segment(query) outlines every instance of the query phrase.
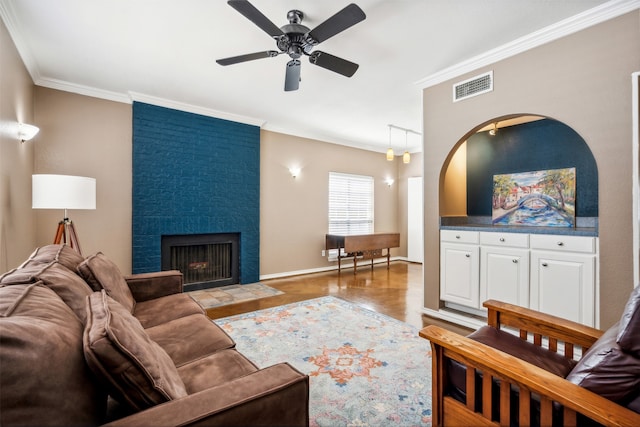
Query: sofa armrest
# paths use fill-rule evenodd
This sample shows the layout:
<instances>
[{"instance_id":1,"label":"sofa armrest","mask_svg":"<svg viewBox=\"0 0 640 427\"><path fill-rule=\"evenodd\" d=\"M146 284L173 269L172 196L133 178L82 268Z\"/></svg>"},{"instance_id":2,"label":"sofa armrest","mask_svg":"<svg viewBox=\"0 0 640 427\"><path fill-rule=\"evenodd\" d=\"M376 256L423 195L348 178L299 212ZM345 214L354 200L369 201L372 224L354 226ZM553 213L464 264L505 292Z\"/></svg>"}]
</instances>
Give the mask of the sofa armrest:
<instances>
[{"instance_id":1,"label":"sofa armrest","mask_svg":"<svg viewBox=\"0 0 640 427\"><path fill-rule=\"evenodd\" d=\"M250 425L309 426L309 378L286 363L280 363L233 380L219 386L159 405L109 423L108 426L188 426L192 425L205 426L246 426Z\"/></svg>"},{"instance_id":2,"label":"sofa armrest","mask_svg":"<svg viewBox=\"0 0 640 427\"><path fill-rule=\"evenodd\" d=\"M550 350L557 351L556 346L559 341L566 345L565 356L573 358L573 346L581 346L583 354L602 335L603 331L572 321L531 309L494 300L488 300L482 304L488 311L488 324L493 327L499 329L503 326L511 327L520 331L520 337L526 339L527 332L533 334L534 344L541 345L542 337L550 339Z\"/></svg>"},{"instance_id":3,"label":"sofa armrest","mask_svg":"<svg viewBox=\"0 0 640 427\"><path fill-rule=\"evenodd\" d=\"M577 413L581 414L604 425L613 426L640 426L640 415L626 408L553 374L496 349L431 324L419 332L420 336L430 341L432 346L433 377L433 413L434 425L445 425L449 423L443 417L454 412L459 417L469 416L468 420L479 420L490 421L491 413L491 393L487 392L493 377L501 382L500 393L501 423L509 424L510 410L508 399L511 386L517 386L521 393L520 406L520 414L528 414L530 409L528 399L521 397L536 394L541 397L542 419L550 421L553 403L563 405L565 412L565 424L571 424ZM454 402L447 409L446 402L446 384L445 359L453 359L467 367L467 402L460 403ZM475 377L475 371L483 372L483 408L481 414L474 411L475 396L471 384ZM520 425L527 424L528 420L519 420Z\"/></svg>"},{"instance_id":4,"label":"sofa armrest","mask_svg":"<svg viewBox=\"0 0 640 427\"><path fill-rule=\"evenodd\" d=\"M182 293L183 289L183 276L181 272L177 270L170 270L157 272L126 275L125 279L131 291L134 298L137 302L141 302L177 293Z\"/></svg>"}]
</instances>

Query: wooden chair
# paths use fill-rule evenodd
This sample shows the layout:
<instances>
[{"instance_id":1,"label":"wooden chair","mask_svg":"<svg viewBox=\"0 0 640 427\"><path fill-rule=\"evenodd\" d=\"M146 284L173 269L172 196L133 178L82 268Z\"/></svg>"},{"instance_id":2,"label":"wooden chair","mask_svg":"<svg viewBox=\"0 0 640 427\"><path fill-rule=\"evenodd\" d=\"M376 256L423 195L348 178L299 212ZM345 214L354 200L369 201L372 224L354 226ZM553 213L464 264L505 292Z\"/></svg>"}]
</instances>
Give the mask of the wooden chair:
<instances>
[{"instance_id":1,"label":"wooden chair","mask_svg":"<svg viewBox=\"0 0 640 427\"><path fill-rule=\"evenodd\" d=\"M448 331L432 324L420 330L420 336L429 340L432 346L433 384L432 397L433 407L432 418L434 426L488 426L531 425L531 411L540 411L535 418L541 426L562 425L571 426L593 421L606 426L640 426L640 414L546 370L484 344ZM603 335L603 331L543 313L490 299L483 304L488 310L488 326L498 329L507 328L518 334L521 339L546 348L571 360L580 349L583 355ZM466 367L466 401L456 400L449 392L451 359ZM512 412L518 412L517 419Z\"/></svg>"}]
</instances>

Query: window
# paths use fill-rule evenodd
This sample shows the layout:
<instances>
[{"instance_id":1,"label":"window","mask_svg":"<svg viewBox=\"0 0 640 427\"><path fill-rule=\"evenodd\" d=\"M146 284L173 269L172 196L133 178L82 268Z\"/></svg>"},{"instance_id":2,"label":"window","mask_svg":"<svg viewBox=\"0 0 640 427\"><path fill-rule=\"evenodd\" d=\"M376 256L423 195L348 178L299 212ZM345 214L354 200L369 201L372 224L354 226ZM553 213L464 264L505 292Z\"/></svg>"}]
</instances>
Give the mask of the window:
<instances>
[{"instance_id":1,"label":"window","mask_svg":"<svg viewBox=\"0 0 640 427\"><path fill-rule=\"evenodd\" d=\"M329 177L329 234L349 235L374 233L374 177L330 172Z\"/></svg>"}]
</instances>

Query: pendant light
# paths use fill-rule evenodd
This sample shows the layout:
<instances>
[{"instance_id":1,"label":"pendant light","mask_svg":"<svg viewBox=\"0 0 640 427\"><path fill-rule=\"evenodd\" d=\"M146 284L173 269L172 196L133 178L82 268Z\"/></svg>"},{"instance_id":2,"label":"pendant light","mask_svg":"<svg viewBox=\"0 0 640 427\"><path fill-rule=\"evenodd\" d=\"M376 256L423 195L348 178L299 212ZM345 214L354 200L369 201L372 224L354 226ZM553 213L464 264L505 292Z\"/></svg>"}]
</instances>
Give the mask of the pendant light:
<instances>
[{"instance_id":1,"label":"pendant light","mask_svg":"<svg viewBox=\"0 0 640 427\"><path fill-rule=\"evenodd\" d=\"M410 163L410 154L408 151L408 142L407 144L408 136L408 132L409 131L405 130L405 151L403 155L403 163L407 164Z\"/></svg>"},{"instance_id":2,"label":"pendant light","mask_svg":"<svg viewBox=\"0 0 640 427\"><path fill-rule=\"evenodd\" d=\"M394 159L394 152L391 146L391 125L389 125L389 147L386 153L386 159L389 161L393 161Z\"/></svg>"},{"instance_id":3,"label":"pendant light","mask_svg":"<svg viewBox=\"0 0 640 427\"><path fill-rule=\"evenodd\" d=\"M489 133L491 136L495 136L497 132L497 126L498 122L495 122L493 125L493 129L490 130Z\"/></svg>"}]
</instances>

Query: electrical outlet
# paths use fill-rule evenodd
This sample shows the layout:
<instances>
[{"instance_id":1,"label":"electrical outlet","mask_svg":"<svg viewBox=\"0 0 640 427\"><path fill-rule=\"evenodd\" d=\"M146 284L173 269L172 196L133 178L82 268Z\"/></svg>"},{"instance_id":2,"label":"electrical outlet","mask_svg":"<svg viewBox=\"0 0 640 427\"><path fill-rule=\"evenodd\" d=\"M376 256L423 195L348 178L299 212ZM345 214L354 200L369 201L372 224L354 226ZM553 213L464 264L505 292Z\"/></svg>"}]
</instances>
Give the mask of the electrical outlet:
<instances>
[{"instance_id":1,"label":"electrical outlet","mask_svg":"<svg viewBox=\"0 0 640 427\"><path fill-rule=\"evenodd\" d=\"M324 250L321 251L321 256L324 257L326 256L326 251Z\"/></svg>"}]
</instances>

